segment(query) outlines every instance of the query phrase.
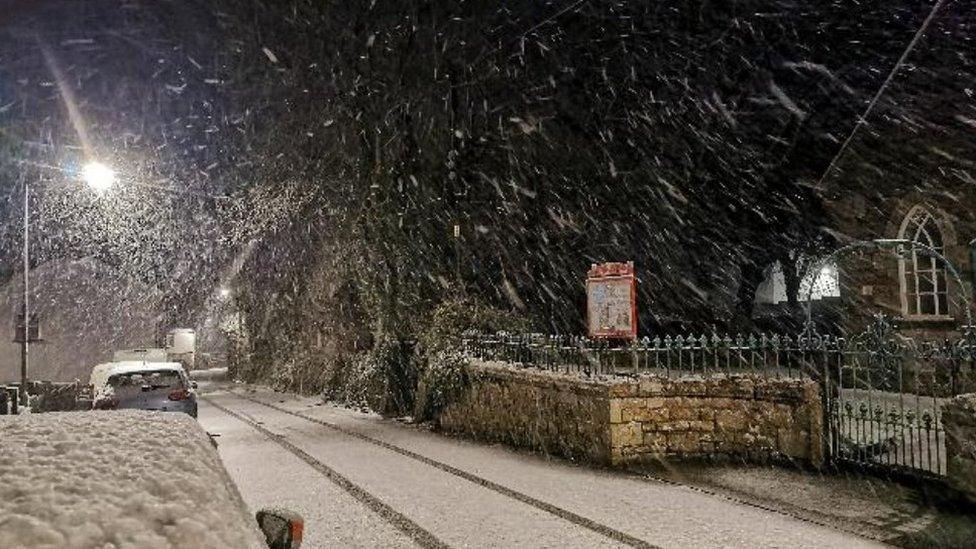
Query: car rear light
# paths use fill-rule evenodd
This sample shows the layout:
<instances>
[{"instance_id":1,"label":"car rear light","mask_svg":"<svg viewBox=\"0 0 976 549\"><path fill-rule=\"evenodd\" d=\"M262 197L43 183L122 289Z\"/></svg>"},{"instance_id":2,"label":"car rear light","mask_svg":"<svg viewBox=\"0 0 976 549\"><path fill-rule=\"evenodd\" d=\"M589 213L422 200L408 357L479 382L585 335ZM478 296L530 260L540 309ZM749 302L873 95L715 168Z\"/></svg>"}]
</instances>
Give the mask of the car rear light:
<instances>
[{"instance_id":1,"label":"car rear light","mask_svg":"<svg viewBox=\"0 0 976 549\"><path fill-rule=\"evenodd\" d=\"M106 398L102 398L95 402L94 409L99 410L110 410L118 408L119 400L114 397L108 397Z\"/></svg>"},{"instance_id":2,"label":"car rear light","mask_svg":"<svg viewBox=\"0 0 976 549\"><path fill-rule=\"evenodd\" d=\"M180 401L189 398L189 392L185 389L178 389L169 393L168 400L176 401Z\"/></svg>"},{"instance_id":3,"label":"car rear light","mask_svg":"<svg viewBox=\"0 0 976 549\"><path fill-rule=\"evenodd\" d=\"M292 521L291 525L292 543L292 547L299 547L303 539L304 523L302 519L297 519Z\"/></svg>"}]
</instances>

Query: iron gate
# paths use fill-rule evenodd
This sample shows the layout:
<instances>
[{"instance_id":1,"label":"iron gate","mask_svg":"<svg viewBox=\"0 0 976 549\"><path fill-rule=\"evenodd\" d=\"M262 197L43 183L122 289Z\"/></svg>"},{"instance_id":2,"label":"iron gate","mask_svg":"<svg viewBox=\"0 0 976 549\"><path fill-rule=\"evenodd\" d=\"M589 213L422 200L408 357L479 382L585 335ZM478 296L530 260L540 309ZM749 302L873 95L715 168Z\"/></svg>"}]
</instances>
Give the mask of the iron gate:
<instances>
[{"instance_id":1,"label":"iron gate","mask_svg":"<svg viewBox=\"0 0 976 549\"><path fill-rule=\"evenodd\" d=\"M974 379L973 332L967 329L963 338L956 342L917 342L899 335L888 318L879 315L870 329L854 338L822 341L819 345L824 348L822 390L824 396L826 449L831 460L838 464L852 464L861 467L926 476L943 476L946 472L945 432L942 424L941 409L945 399L970 389Z\"/></svg>"}]
</instances>

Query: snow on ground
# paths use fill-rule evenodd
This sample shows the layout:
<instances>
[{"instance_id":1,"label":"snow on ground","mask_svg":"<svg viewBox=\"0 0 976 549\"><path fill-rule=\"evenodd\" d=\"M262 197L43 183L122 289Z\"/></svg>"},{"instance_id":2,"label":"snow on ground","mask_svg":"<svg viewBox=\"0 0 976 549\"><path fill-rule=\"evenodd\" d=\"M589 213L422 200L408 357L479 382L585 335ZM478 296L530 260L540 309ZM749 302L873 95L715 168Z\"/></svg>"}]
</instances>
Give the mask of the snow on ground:
<instances>
[{"instance_id":1,"label":"snow on ground","mask_svg":"<svg viewBox=\"0 0 976 549\"><path fill-rule=\"evenodd\" d=\"M322 541L307 547L397 547L380 528L387 522L379 516L370 521L361 509L329 491L297 503L284 498L294 497L298 475L280 475L277 482L260 483L257 495L247 486L258 482L269 462L282 471L291 470L273 444L256 444L254 435L233 426L242 423L213 408L211 402L232 409L302 449L451 546L500 547L578 547L617 546L617 542L502 493L410 457L348 434L352 432L405 450L494 483L661 547L878 547L877 542L752 505L690 487L646 480L632 474L604 471L525 452L440 435L376 416L323 404L320 398L277 393L266 388L244 385L232 393L213 392L201 403L200 422L210 430L221 432L220 451L249 502L260 506L279 499L305 513L307 508L328 507L328 514L306 514L306 528ZM348 431L343 433L241 398L240 394L336 425ZM793 485L779 485L778 490L793 490Z\"/></svg>"},{"instance_id":2,"label":"snow on ground","mask_svg":"<svg viewBox=\"0 0 976 549\"><path fill-rule=\"evenodd\" d=\"M264 547L263 539L204 431L188 415L136 411L77 412L11 416L0 416L0 547L6 549L145 548L164 549L172 547L243 548Z\"/></svg>"},{"instance_id":3,"label":"snow on ground","mask_svg":"<svg viewBox=\"0 0 976 549\"><path fill-rule=\"evenodd\" d=\"M191 379L199 381L228 381L228 370L225 366L220 368L216 368L197 370L193 370L188 373Z\"/></svg>"}]
</instances>

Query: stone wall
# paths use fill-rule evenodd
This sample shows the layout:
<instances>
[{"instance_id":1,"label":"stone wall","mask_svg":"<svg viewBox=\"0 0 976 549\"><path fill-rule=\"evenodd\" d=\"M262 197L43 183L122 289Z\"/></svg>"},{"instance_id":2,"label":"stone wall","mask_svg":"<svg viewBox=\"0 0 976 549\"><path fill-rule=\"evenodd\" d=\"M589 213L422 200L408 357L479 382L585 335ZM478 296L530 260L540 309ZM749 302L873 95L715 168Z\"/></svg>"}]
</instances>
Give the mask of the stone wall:
<instances>
[{"instance_id":1,"label":"stone wall","mask_svg":"<svg viewBox=\"0 0 976 549\"><path fill-rule=\"evenodd\" d=\"M972 502L976 504L976 393L958 396L946 402L942 408L942 420L946 435L947 476L951 485L968 496Z\"/></svg>"},{"instance_id":2,"label":"stone wall","mask_svg":"<svg viewBox=\"0 0 976 549\"><path fill-rule=\"evenodd\" d=\"M521 369L497 363L476 362L467 368L470 384L461 400L447 407L438 418L442 429L481 440L503 443L570 458L603 463L610 462L610 410L609 383L537 370Z\"/></svg>"},{"instance_id":3,"label":"stone wall","mask_svg":"<svg viewBox=\"0 0 976 549\"><path fill-rule=\"evenodd\" d=\"M633 380L592 380L577 376L525 369L494 363L475 362L468 367L470 384L461 400L447 407L440 417L441 427L447 431L563 456L617 466L690 458L725 457L758 460L790 458L819 466L823 462L822 415L818 386L814 381L770 380L749 376L667 379L649 376Z\"/></svg>"},{"instance_id":4,"label":"stone wall","mask_svg":"<svg viewBox=\"0 0 976 549\"><path fill-rule=\"evenodd\" d=\"M611 426L611 463L616 464L650 463L665 460L704 456L743 457L754 460L777 458L795 459L819 466L823 461L822 428L823 417L818 385L811 381L765 379L753 376L665 379L649 377L630 383L615 383L611 388L610 418Z\"/></svg>"}]
</instances>

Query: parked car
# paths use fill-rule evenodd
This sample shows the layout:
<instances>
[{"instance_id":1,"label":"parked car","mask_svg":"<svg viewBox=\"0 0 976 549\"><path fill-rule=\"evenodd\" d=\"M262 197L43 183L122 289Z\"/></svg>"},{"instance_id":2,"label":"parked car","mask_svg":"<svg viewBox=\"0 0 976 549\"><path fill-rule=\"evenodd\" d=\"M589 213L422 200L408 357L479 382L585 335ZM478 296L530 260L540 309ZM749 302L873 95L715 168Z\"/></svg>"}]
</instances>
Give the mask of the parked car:
<instances>
[{"instance_id":1,"label":"parked car","mask_svg":"<svg viewBox=\"0 0 976 549\"><path fill-rule=\"evenodd\" d=\"M155 411L163 411L184 412L195 418L197 415L196 382L191 382L181 364L173 362L124 361L98 365L93 369L92 384L94 395L93 408L97 410L136 409Z\"/></svg>"},{"instance_id":2,"label":"parked car","mask_svg":"<svg viewBox=\"0 0 976 549\"><path fill-rule=\"evenodd\" d=\"M79 547L177 547L219 549L297 549L301 543L304 525L302 518L287 509L265 509L252 516L204 430L197 422L183 415L131 410L108 413L60 412L0 417L0 434L4 463L15 465L0 468L0 547L46 548Z\"/></svg>"}]
</instances>

